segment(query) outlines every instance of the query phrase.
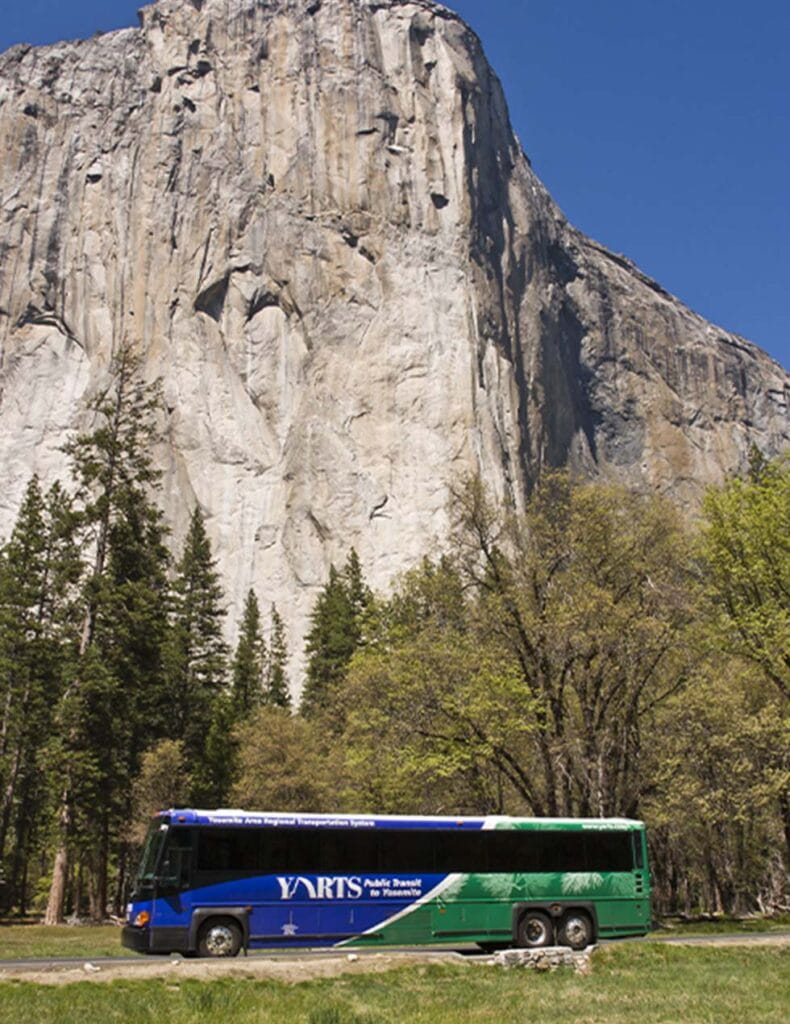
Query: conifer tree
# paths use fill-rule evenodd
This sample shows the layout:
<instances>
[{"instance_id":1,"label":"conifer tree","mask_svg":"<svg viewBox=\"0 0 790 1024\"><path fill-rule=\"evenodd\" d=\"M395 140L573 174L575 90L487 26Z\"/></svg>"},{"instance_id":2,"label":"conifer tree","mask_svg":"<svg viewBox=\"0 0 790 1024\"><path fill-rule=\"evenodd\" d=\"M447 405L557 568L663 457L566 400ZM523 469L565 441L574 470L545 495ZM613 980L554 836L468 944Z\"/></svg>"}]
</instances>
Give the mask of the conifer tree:
<instances>
[{"instance_id":1,"label":"conifer tree","mask_svg":"<svg viewBox=\"0 0 790 1024\"><path fill-rule=\"evenodd\" d=\"M285 626L275 604L272 604L271 615L272 628L266 674L265 704L290 710L291 700L287 675L288 650L285 634Z\"/></svg>"},{"instance_id":2,"label":"conifer tree","mask_svg":"<svg viewBox=\"0 0 790 1024\"><path fill-rule=\"evenodd\" d=\"M250 589L246 599L239 638L232 665L232 702L234 714L238 718L244 718L264 702L264 675L267 664L267 651L261 628L261 619L258 601L254 590Z\"/></svg>"},{"instance_id":3,"label":"conifer tree","mask_svg":"<svg viewBox=\"0 0 790 1024\"><path fill-rule=\"evenodd\" d=\"M372 602L373 598L372 592L364 579L360 562L356 550L352 547L343 570L343 576L354 619L355 639L355 647L361 642L364 617Z\"/></svg>"},{"instance_id":4,"label":"conifer tree","mask_svg":"<svg viewBox=\"0 0 790 1024\"><path fill-rule=\"evenodd\" d=\"M0 553L0 745L0 858L12 847L6 871L6 900L24 908L26 901L23 870L42 819L47 792L42 765L43 752L52 733L54 708L61 688L61 667L65 659L66 627L68 616L68 588L78 576L79 561L73 542L74 523L69 502L57 484L44 496L36 476L29 484L11 538Z\"/></svg>"},{"instance_id":5,"label":"conifer tree","mask_svg":"<svg viewBox=\"0 0 790 1024\"><path fill-rule=\"evenodd\" d=\"M125 345L112 360L109 384L91 403L95 427L66 444L76 484L85 571L79 599L80 619L74 655L67 668L63 693L58 707L60 776L57 850L45 922L62 921L71 843L75 824L79 819L84 843L91 853L91 906L93 917L103 916L108 901L108 856L127 808L129 783L140 759L145 707L150 703L161 675L159 660L165 608L165 529L160 511L151 500L160 479L150 454L157 437L156 417L161 407L161 386L142 380L140 359Z\"/></svg>"},{"instance_id":6,"label":"conifer tree","mask_svg":"<svg viewBox=\"0 0 790 1024\"><path fill-rule=\"evenodd\" d=\"M196 802L203 802L214 787L212 780L213 768L205 763L209 734L213 726L215 731L226 716L218 715L217 702L223 695L226 684L228 650L223 637L222 627L225 611L222 604L223 596L201 510L197 507L193 513L173 586L171 619L166 651L166 663L172 736L183 741L186 761L195 781L193 795Z\"/></svg>"},{"instance_id":7,"label":"conifer tree","mask_svg":"<svg viewBox=\"0 0 790 1024\"><path fill-rule=\"evenodd\" d=\"M347 666L361 641L364 614L371 601L371 593L364 581L358 557L353 548L345 565L340 572L330 565L329 580L320 593L311 616L311 627L306 640L307 670L301 705L301 714L311 717L327 706L331 691L342 681Z\"/></svg>"},{"instance_id":8,"label":"conifer tree","mask_svg":"<svg viewBox=\"0 0 790 1024\"><path fill-rule=\"evenodd\" d=\"M234 730L237 720L230 693L222 692L214 700L211 720L206 737L200 762L195 765L192 793L193 801L201 806L216 807L225 806L230 789L235 779L237 745L234 734Z\"/></svg>"}]
</instances>

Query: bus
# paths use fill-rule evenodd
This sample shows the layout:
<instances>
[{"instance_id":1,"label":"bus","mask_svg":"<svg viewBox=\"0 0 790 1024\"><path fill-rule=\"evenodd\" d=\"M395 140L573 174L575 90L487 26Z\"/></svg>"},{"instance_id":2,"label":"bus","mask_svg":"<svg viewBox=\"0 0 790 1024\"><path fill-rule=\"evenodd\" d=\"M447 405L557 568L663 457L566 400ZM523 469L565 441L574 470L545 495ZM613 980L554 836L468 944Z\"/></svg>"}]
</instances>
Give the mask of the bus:
<instances>
[{"instance_id":1,"label":"bus","mask_svg":"<svg viewBox=\"0 0 790 1024\"><path fill-rule=\"evenodd\" d=\"M627 819L395 816L173 809L155 814L146 840L122 936L124 947L140 952L225 957L253 948L476 944L486 950L514 945L531 948L559 944L580 950L600 938L643 935L650 930L650 880L644 824Z\"/></svg>"}]
</instances>

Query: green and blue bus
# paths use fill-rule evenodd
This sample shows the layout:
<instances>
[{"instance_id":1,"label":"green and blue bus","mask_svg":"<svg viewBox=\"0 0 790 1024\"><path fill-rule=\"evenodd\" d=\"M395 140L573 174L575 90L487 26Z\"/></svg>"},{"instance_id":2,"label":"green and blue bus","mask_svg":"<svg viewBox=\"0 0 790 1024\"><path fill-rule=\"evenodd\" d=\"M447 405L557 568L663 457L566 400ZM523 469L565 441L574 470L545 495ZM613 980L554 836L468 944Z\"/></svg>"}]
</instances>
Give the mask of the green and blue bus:
<instances>
[{"instance_id":1,"label":"green and blue bus","mask_svg":"<svg viewBox=\"0 0 790 1024\"><path fill-rule=\"evenodd\" d=\"M644 824L634 820L350 815L175 809L155 815L146 841L123 932L123 945L140 952L233 957L243 948L418 945L475 943L485 949L509 946L536 947L558 944L580 949L600 938L643 935L650 929L650 880Z\"/></svg>"}]
</instances>

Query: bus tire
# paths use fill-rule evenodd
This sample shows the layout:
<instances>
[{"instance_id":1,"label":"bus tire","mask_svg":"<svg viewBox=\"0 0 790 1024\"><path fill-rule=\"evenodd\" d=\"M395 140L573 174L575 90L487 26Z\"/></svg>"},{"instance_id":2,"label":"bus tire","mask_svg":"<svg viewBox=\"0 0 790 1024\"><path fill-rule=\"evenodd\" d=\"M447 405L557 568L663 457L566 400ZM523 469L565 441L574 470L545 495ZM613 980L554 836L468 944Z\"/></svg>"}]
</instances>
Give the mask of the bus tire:
<instances>
[{"instance_id":1,"label":"bus tire","mask_svg":"<svg viewBox=\"0 0 790 1024\"><path fill-rule=\"evenodd\" d=\"M593 927L592 922L588 914L580 910L570 910L563 916L559 930L559 943L574 950L582 950L593 943Z\"/></svg>"},{"instance_id":2,"label":"bus tire","mask_svg":"<svg viewBox=\"0 0 790 1024\"><path fill-rule=\"evenodd\" d=\"M231 918L223 917L215 917L207 920L201 925L198 935L198 955L202 957L234 957L238 954L242 944L242 929L238 922Z\"/></svg>"},{"instance_id":3,"label":"bus tire","mask_svg":"<svg viewBox=\"0 0 790 1024\"><path fill-rule=\"evenodd\" d=\"M542 912L534 910L529 910L522 915L518 923L516 937L518 946L525 948L539 948L552 945L554 941L554 930L550 918Z\"/></svg>"}]
</instances>

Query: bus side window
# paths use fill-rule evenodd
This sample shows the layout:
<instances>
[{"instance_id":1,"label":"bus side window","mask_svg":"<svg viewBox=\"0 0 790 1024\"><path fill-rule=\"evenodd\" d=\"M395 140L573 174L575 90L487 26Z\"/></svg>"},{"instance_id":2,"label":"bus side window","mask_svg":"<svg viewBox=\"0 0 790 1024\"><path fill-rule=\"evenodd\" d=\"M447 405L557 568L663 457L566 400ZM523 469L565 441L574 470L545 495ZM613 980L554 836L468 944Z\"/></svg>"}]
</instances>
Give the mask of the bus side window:
<instances>
[{"instance_id":1,"label":"bus side window","mask_svg":"<svg viewBox=\"0 0 790 1024\"><path fill-rule=\"evenodd\" d=\"M198 870L232 875L237 874L254 874L259 868L259 854L260 846L255 830L242 828L202 828L200 832L198 851Z\"/></svg>"},{"instance_id":2,"label":"bus side window","mask_svg":"<svg viewBox=\"0 0 790 1024\"><path fill-rule=\"evenodd\" d=\"M587 870L597 872L627 872L633 870L633 850L630 838L630 833L623 831L591 831L586 834Z\"/></svg>"},{"instance_id":3,"label":"bus side window","mask_svg":"<svg viewBox=\"0 0 790 1024\"><path fill-rule=\"evenodd\" d=\"M586 837L583 832L575 830L556 830L558 831L538 833L538 838L542 848L541 866L543 871L576 872L583 872L587 870L586 843Z\"/></svg>"},{"instance_id":4,"label":"bus side window","mask_svg":"<svg viewBox=\"0 0 790 1024\"><path fill-rule=\"evenodd\" d=\"M291 846L289 842L290 831L282 828L270 828L260 831L261 857L261 867L262 873L269 874L283 873L291 869L289 862L289 850Z\"/></svg>"}]
</instances>

